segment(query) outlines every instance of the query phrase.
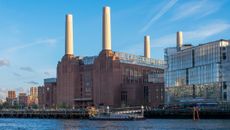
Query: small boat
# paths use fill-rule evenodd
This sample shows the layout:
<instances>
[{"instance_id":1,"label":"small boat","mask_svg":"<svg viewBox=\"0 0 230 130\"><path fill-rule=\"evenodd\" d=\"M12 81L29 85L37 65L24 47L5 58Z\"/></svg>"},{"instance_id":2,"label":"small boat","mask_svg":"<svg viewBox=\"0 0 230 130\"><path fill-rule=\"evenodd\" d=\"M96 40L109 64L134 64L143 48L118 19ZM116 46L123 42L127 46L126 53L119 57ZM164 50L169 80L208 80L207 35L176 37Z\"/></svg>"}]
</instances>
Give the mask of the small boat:
<instances>
[{"instance_id":1,"label":"small boat","mask_svg":"<svg viewBox=\"0 0 230 130\"><path fill-rule=\"evenodd\" d=\"M122 121L137 120L141 120L145 118L143 116L135 115L121 114L105 113L101 113L94 116L92 116L88 119L93 120L109 120L118 121Z\"/></svg>"},{"instance_id":2,"label":"small boat","mask_svg":"<svg viewBox=\"0 0 230 130\"><path fill-rule=\"evenodd\" d=\"M88 109L89 111L89 117L90 115L89 119L92 120L111 120L116 121L114 120L120 121L124 121L137 120L141 120L145 119L144 116L143 111L144 113L144 108L145 107L141 106L141 113L137 114L138 113L124 113L117 111L116 113L114 112L110 112L110 109L108 105L105 110L101 109L103 110L99 111L93 107L92 107Z\"/></svg>"}]
</instances>

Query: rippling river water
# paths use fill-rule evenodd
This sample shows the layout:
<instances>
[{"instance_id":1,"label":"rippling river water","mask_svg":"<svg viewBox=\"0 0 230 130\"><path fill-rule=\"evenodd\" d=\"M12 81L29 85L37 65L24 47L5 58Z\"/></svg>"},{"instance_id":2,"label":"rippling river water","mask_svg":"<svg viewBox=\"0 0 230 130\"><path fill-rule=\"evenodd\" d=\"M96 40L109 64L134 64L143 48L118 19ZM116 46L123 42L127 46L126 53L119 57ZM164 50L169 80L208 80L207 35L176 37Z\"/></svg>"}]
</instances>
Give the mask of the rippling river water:
<instances>
[{"instance_id":1,"label":"rippling river water","mask_svg":"<svg viewBox=\"0 0 230 130\"><path fill-rule=\"evenodd\" d=\"M188 119L184 120L176 119L175 120L171 119L149 119L138 121L101 121L79 120L67 120L45 119L2 119L4 118L0 119L0 130L63 130L61 129L70 130L204 130L230 130L230 120L203 120L195 121Z\"/></svg>"}]
</instances>

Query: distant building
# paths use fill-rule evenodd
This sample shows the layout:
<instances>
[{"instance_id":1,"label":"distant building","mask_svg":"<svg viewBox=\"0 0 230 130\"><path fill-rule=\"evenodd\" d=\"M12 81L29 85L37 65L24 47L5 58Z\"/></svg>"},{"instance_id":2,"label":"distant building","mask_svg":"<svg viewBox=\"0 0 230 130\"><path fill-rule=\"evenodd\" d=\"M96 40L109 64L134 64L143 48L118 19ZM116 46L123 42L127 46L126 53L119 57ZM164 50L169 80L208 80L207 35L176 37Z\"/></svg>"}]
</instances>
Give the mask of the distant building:
<instances>
[{"instance_id":1,"label":"distant building","mask_svg":"<svg viewBox=\"0 0 230 130\"><path fill-rule=\"evenodd\" d=\"M45 87L43 86L39 86L38 89L38 104L40 108L45 108Z\"/></svg>"},{"instance_id":2,"label":"distant building","mask_svg":"<svg viewBox=\"0 0 230 130\"><path fill-rule=\"evenodd\" d=\"M30 90L30 96L37 97L38 95L38 88L36 87L31 87Z\"/></svg>"},{"instance_id":3,"label":"distant building","mask_svg":"<svg viewBox=\"0 0 230 130\"><path fill-rule=\"evenodd\" d=\"M8 96L7 97L11 99L15 99L16 97L16 92L14 91L8 91Z\"/></svg>"},{"instance_id":4,"label":"distant building","mask_svg":"<svg viewBox=\"0 0 230 130\"><path fill-rule=\"evenodd\" d=\"M75 57L73 53L73 46L72 15L66 15L66 47L65 54L57 66L57 88L56 103L58 106L77 107L82 107L90 105L100 106L101 105L108 105L113 107L128 106L144 105L157 106L163 103L164 99L164 85L163 81L164 65L164 61L150 58L150 36L145 36L144 56L140 56L124 53L112 51L111 44L110 19L110 8L105 6L103 17L103 47L98 56L84 57L77 56Z\"/></svg>"},{"instance_id":5,"label":"distant building","mask_svg":"<svg viewBox=\"0 0 230 130\"><path fill-rule=\"evenodd\" d=\"M6 97L6 101L9 105L13 105L17 104L16 92L14 91L8 91L8 96Z\"/></svg>"},{"instance_id":6,"label":"distant building","mask_svg":"<svg viewBox=\"0 0 230 130\"><path fill-rule=\"evenodd\" d=\"M24 107L28 105L28 99L26 93L19 93L18 100L19 105L22 107Z\"/></svg>"},{"instance_id":7,"label":"distant building","mask_svg":"<svg viewBox=\"0 0 230 130\"><path fill-rule=\"evenodd\" d=\"M39 100L38 102L40 107L45 108L55 108L56 106L56 93L57 95L56 90L56 78L47 78L49 79L44 79L44 86L40 86L38 89L38 100Z\"/></svg>"},{"instance_id":8,"label":"distant building","mask_svg":"<svg viewBox=\"0 0 230 130\"><path fill-rule=\"evenodd\" d=\"M28 97L28 105L38 105L38 87L31 87L30 89L30 93Z\"/></svg>"},{"instance_id":9,"label":"distant building","mask_svg":"<svg viewBox=\"0 0 230 130\"><path fill-rule=\"evenodd\" d=\"M181 35L177 35L177 47L165 48L165 57L166 67L165 71L166 103L191 102L189 101L200 102L230 102L230 72L229 68L230 64L230 48L229 41L225 40L220 40L203 44L197 46L187 45L182 45L182 32Z\"/></svg>"}]
</instances>

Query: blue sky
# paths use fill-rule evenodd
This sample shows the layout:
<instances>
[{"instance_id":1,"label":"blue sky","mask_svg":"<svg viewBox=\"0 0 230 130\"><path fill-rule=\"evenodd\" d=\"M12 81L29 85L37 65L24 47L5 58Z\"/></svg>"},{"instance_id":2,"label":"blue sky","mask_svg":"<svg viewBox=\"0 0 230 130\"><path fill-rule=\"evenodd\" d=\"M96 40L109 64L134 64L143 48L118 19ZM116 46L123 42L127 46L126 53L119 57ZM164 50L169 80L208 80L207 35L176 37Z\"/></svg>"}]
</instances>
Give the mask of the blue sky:
<instances>
[{"instance_id":1,"label":"blue sky","mask_svg":"<svg viewBox=\"0 0 230 130\"><path fill-rule=\"evenodd\" d=\"M184 43L191 43L195 45L220 39L230 39L230 0L36 0L0 0L0 95L4 95L6 90L13 89L19 91L25 91L32 86L43 85L43 78L56 77L56 64L60 60L64 53L65 14L72 13L74 18L74 49L75 55L86 56L96 55L101 51L102 35L102 8L106 5L111 7L112 41L112 49L115 51L126 52L134 54L143 55L143 37L147 34L151 36L151 57L158 59L163 59L164 55L164 48L167 47L175 46L176 36L176 32L180 30L184 32Z\"/></svg>"}]
</instances>

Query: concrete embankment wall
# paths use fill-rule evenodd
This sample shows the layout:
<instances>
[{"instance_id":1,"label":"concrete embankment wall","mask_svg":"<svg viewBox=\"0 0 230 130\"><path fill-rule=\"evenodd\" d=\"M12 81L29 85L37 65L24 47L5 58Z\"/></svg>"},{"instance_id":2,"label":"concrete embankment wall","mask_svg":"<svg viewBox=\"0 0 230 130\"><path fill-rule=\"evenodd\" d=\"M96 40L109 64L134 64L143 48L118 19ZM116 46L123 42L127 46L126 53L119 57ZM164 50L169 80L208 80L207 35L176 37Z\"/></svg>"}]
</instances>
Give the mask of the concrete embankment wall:
<instances>
[{"instance_id":1,"label":"concrete embankment wall","mask_svg":"<svg viewBox=\"0 0 230 130\"><path fill-rule=\"evenodd\" d=\"M145 116L146 118L163 119L192 119L193 117L193 111L191 110L152 110L150 111L145 111ZM230 119L230 110L200 110L199 113L200 119Z\"/></svg>"}]
</instances>

